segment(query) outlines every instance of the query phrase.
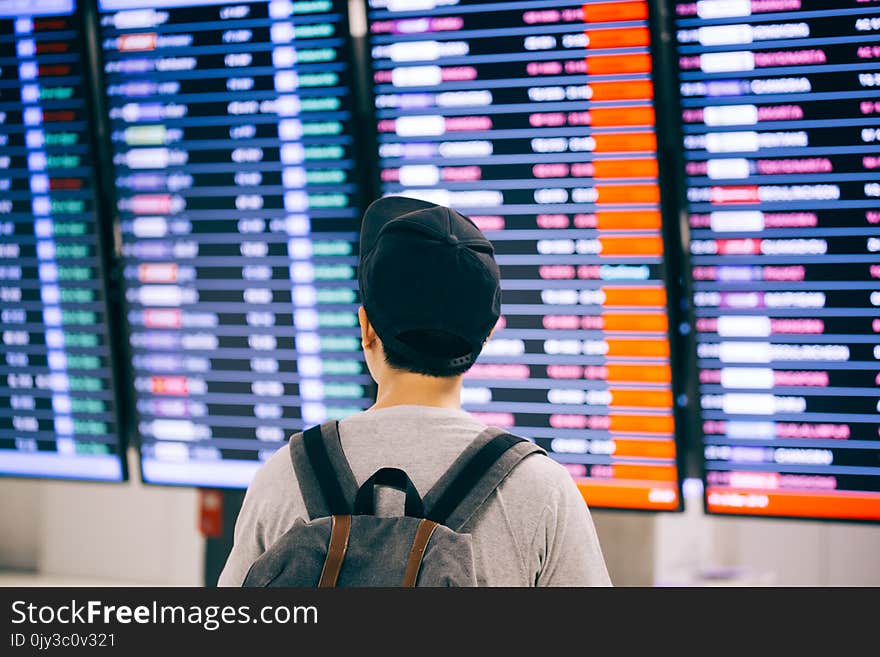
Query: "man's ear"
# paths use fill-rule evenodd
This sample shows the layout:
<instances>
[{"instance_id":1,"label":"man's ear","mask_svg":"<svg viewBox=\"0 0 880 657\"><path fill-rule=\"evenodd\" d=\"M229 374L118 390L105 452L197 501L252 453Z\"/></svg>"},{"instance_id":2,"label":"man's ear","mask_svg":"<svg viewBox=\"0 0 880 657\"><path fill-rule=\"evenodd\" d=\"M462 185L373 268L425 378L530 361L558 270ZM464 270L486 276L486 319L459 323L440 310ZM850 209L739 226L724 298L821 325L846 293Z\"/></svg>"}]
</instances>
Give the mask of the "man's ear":
<instances>
[{"instance_id":1,"label":"man's ear","mask_svg":"<svg viewBox=\"0 0 880 657\"><path fill-rule=\"evenodd\" d=\"M498 326L497 322L492 328L490 332L484 341L484 345L492 338Z\"/></svg>"},{"instance_id":2,"label":"man's ear","mask_svg":"<svg viewBox=\"0 0 880 657\"><path fill-rule=\"evenodd\" d=\"M373 347L377 339L377 335L368 318L364 307L360 306L358 310L358 317L361 330L362 347L366 350Z\"/></svg>"}]
</instances>

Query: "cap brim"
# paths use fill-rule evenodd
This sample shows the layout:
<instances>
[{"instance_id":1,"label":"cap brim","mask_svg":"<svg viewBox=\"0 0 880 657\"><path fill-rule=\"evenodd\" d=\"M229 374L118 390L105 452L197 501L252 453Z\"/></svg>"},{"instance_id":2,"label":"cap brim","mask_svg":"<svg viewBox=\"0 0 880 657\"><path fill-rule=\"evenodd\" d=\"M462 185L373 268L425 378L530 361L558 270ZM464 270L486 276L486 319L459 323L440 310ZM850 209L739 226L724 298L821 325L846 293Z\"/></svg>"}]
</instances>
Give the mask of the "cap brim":
<instances>
[{"instance_id":1,"label":"cap brim","mask_svg":"<svg viewBox=\"0 0 880 657\"><path fill-rule=\"evenodd\" d=\"M360 240L360 251L361 257L370 252L373 248L383 227L390 222L408 214L429 208L438 207L436 204L417 199L400 196L386 196L375 201L366 209L362 222Z\"/></svg>"}]
</instances>

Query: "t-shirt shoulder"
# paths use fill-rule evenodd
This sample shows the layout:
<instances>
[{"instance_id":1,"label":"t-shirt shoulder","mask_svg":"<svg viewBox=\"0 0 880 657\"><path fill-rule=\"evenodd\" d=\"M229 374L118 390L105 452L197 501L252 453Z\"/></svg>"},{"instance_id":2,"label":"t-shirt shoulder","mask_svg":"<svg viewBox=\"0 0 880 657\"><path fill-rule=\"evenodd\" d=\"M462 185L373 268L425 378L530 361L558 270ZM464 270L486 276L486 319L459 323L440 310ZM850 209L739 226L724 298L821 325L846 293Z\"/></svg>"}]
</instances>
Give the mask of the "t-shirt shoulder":
<instances>
[{"instance_id":1,"label":"t-shirt shoulder","mask_svg":"<svg viewBox=\"0 0 880 657\"><path fill-rule=\"evenodd\" d=\"M247 491L243 508L247 508L250 515L254 516L254 520L262 539L269 545L281 535L297 517L307 517L307 512L295 474L288 445L284 445L277 450L257 471Z\"/></svg>"},{"instance_id":2,"label":"t-shirt shoulder","mask_svg":"<svg viewBox=\"0 0 880 657\"><path fill-rule=\"evenodd\" d=\"M252 489L255 494L265 494L268 489L274 489L284 482L289 484L295 481L295 477L290 452L289 444L285 444L279 448L259 467L249 488L249 493Z\"/></svg>"},{"instance_id":3,"label":"t-shirt shoulder","mask_svg":"<svg viewBox=\"0 0 880 657\"><path fill-rule=\"evenodd\" d=\"M573 480L566 468L547 456L536 454L524 459L511 473L506 481L514 482L519 486L525 486L544 491L548 493L574 486Z\"/></svg>"}]
</instances>

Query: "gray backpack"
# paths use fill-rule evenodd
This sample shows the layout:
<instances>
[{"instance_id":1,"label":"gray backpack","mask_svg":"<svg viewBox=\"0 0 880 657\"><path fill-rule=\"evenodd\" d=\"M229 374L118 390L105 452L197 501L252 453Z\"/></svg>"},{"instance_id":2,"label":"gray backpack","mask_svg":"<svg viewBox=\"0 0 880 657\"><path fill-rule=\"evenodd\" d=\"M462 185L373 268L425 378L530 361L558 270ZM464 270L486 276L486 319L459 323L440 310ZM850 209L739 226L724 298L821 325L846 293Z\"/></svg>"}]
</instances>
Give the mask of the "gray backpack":
<instances>
[{"instance_id":1,"label":"gray backpack","mask_svg":"<svg viewBox=\"0 0 880 657\"><path fill-rule=\"evenodd\" d=\"M382 467L359 488L341 448L337 422L328 422L291 437L289 450L310 520L297 519L291 528L252 564L242 586L262 587L477 586L471 536L460 530L520 461L533 453L546 454L539 446L490 426L477 437L422 499L404 470ZM376 486L389 486L405 492L405 515L398 517L374 516L374 495Z\"/></svg>"}]
</instances>

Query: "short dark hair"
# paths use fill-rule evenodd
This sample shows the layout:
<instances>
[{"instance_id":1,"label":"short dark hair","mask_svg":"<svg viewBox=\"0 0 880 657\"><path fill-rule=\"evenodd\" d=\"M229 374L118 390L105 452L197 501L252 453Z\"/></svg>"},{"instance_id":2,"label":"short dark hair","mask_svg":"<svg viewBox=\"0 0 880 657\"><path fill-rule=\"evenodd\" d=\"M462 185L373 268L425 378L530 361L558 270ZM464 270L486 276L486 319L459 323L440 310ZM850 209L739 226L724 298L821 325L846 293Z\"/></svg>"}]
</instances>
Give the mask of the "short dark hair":
<instances>
[{"instance_id":1,"label":"short dark hair","mask_svg":"<svg viewBox=\"0 0 880 657\"><path fill-rule=\"evenodd\" d=\"M462 338L442 330L426 329L405 332L397 336L397 339L404 343L415 351L430 356L446 358L455 358L469 354L472 350L471 346ZM414 357L402 353L391 345L383 342L386 364L395 369L413 373L436 377L453 377L464 373L471 367L472 363L450 367L438 367L420 362Z\"/></svg>"}]
</instances>

